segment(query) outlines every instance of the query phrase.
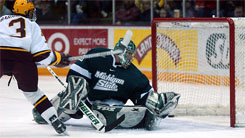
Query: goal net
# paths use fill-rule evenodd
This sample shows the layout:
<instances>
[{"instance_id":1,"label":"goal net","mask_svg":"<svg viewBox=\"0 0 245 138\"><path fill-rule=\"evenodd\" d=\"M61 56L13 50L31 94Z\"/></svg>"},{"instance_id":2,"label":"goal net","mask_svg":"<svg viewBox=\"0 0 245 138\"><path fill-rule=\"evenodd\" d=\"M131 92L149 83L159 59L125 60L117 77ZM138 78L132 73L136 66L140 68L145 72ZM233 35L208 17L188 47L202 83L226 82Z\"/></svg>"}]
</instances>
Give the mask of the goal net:
<instances>
[{"instance_id":1,"label":"goal net","mask_svg":"<svg viewBox=\"0 0 245 138\"><path fill-rule=\"evenodd\" d=\"M232 127L237 126L245 126L245 53L245 19L239 18L177 18L157 18L152 21L152 83L155 90L159 92L173 91L182 94L179 103L174 115L215 115L219 116L228 115L230 116L230 124Z\"/></svg>"}]
</instances>

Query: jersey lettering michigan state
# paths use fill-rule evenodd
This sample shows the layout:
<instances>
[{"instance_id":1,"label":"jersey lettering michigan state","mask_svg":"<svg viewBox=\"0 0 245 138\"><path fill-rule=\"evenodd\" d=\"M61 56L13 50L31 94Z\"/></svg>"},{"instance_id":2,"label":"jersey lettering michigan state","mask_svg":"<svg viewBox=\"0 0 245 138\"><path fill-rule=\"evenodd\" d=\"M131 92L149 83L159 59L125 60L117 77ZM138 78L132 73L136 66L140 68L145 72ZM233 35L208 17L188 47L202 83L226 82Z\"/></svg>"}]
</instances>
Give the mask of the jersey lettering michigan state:
<instances>
[{"instance_id":1,"label":"jersey lettering michigan state","mask_svg":"<svg viewBox=\"0 0 245 138\"><path fill-rule=\"evenodd\" d=\"M124 84L124 80L114 77L116 76L111 74L106 75L108 74L105 72L103 72L97 71L95 75L95 77L97 77L99 79L94 88L95 89L99 90L114 91L118 91L118 84L124 85L122 84Z\"/></svg>"}]
</instances>

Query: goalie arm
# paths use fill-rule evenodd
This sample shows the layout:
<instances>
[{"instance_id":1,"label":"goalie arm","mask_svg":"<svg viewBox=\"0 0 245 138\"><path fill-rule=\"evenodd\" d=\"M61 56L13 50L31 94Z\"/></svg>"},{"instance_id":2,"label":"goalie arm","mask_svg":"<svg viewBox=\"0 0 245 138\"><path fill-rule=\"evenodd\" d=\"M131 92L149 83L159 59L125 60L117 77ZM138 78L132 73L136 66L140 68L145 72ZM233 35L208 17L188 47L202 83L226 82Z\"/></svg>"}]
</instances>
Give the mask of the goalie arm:
<instances>
[{"instance_id":1,"label":"goalie arm","mask_svg":"<svg viewBox=\"0 0 245 138\"><path fill-rule=\"evenodd\" d=\"M153 88L147 90L146 92L147 88L146 90L140 93L135 93L135 95L131 98L130 99L135 105L139 105L147 107L149 110L151 112L157 116L161 118L164 118L171 112L175 109L178 103L180 96L179 94L172 92L168 92L158 93L153 90Z\"/></svg>"}]
</instances>

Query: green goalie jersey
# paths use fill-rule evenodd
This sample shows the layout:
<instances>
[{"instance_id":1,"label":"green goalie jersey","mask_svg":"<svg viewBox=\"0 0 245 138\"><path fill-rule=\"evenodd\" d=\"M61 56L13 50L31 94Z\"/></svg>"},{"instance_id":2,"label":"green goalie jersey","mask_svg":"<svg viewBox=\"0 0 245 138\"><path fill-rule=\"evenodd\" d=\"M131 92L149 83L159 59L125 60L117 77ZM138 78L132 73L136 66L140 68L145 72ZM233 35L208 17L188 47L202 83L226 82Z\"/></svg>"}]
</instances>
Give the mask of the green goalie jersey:
<instances>
[{"instance_id":1,"label":"green goalie jersey","mask_svg":"<svg viewBox=\"0 0 245 138\"><path fill-rule=\"evenodd\" d=\"M125 104L129 98L135 105L143 105L148 94L148 91L152 88L147 77L132 64L125 70L120 64L117 64L114 55L108 55L110 56L92 58L81 60L76 61L70 68L67 79L69 75L83 76L87 81L89 85L90 91L89 89L88 99L92 101L99 100L113 99L121 101ZM102 52L109 51L112 49L103 48L100 47L90 50L87 54Z\"/></svg>"}]
</instances>

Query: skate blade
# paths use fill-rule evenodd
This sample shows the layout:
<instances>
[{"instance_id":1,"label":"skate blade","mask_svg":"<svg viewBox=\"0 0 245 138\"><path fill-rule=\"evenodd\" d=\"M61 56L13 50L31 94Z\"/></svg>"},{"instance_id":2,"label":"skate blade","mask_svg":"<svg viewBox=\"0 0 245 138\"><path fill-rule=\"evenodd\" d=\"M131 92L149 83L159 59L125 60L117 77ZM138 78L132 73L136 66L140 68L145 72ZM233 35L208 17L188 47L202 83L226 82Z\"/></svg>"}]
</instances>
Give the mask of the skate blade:
<instances>
[{"instance_id":1,"label":"skate blade","mask_svg":"<svg viewBox=\"0 0 245 138\"><path fill-rule=\"evenodd\" d=\"M64 131L62 134L66 136L70 136L67 131Z\"/></svg>"}]
</instances>

